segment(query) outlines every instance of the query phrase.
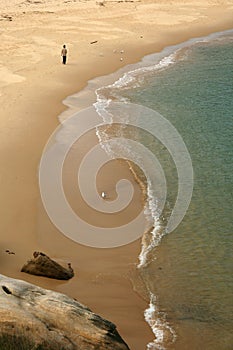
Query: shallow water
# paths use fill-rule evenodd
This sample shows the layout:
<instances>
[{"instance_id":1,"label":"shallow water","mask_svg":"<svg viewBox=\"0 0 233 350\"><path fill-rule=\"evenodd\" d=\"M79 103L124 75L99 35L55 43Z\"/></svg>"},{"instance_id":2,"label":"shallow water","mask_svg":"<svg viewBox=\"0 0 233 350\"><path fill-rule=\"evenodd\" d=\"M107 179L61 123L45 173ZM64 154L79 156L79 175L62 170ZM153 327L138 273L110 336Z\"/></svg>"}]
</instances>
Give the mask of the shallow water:
<instances>
[{"instance_id":1,"label":"shallow water","mask_svg":"<svg viewBox=\"0 0 233 350\"><path fill-rule=\"evenodd\" d=\"M100 112L108 109L109 100L120 101L126 103L135 103L155 110L172 123L185 142L192 160L194 175L194 185L191 203L184 219L174 231L166 235L164 228L174 206L178 190L179 175L171 155L156 138L140 130L131 135L135 140L150 149L157 157L166 175L167 187L167 195L164 209L158 223L159 212L157 202L162 198L152 198L152 216L155 220L154 237L150 235L144 244L140 258L139 270L151 297L151 304L145 313L145 317L157 336L157 340L148 345L148 349L230 349L233 345L233 338L231 334L233 305L232 300L232 183L232 169L233 143L232 139L233 93L233 40L232 31L224 34L220 34L197 40L170 51L162 60L158 56L150 59L155 61L124 74L123 78L103 89L97 90ZM148 128L153 129L158 121L151 114ZM151 188L150 196L155 196L154 188L156 184L148 178ZM137 158L137 150L131 148L130 152ZM119 154L119 145L111 148ZM106 122L110 122L103 113ZM122 155L126 152L123 146Z\"/></svg>"}]
</instances>

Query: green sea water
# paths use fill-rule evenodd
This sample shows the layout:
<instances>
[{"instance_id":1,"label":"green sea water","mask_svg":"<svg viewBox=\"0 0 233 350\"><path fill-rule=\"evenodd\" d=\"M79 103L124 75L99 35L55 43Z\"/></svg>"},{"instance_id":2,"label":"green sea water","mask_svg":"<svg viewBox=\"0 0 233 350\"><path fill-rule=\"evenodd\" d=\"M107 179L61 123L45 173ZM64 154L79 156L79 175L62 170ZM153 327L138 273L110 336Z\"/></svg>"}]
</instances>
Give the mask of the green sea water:
<instances>
[{"instance_id":1,"label":"green sea water","mask_svg":"<svg viewBox=\"0 0 233 350\"><path fill-rule=\"evenodd\" d=\"M174 343L167 336L160 344L151 344L148 348L152 349L205 350L233 349L233 235L232 214L233 162L233 35L229 34L194 44L180 51L175 62L167 67L143 75L136 87L122 91L121 95L131 102L146 106L157 111L172 123L182 137L191 156L194 173L194 185L191 203L184 219L174 231L164 236L159 244L152 252L149 263L142 270L142 276L150 292L157 297L156 301L161 318L170 325L177 335ZM168 181L168 198L164 215L169 214L169 207L173 205L177 190L177 175L171 161L166 154L162 155L162 149L143 135L145 144L152 147L153 152L158 152Z\"/></svg>"}]
</instances>

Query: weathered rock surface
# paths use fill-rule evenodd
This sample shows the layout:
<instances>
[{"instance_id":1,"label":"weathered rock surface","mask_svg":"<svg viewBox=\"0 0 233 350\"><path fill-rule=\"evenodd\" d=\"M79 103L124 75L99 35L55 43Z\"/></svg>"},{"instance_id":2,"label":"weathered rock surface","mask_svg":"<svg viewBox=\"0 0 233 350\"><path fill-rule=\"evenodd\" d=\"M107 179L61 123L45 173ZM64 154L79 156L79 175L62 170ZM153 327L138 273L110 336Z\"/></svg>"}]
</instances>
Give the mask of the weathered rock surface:
<instances>
[{"instance_id":1,"label":"weathered rock surface","mask_svg":"<svg viewBox=\"0 0 233 350\"><path fill-rule=\"evenodd\" d=\"M73 277L74 275L73 269L72 269L70 264L68 264L68 268L65 268L53 260L49 258L46 254L39 252L34 252L33 255L33 259L30 260L22 267L21 272L25 272L30 274L52 278L62 280L67 280Z\"/></svg>"},{"instance_id":2,"label":"weathered rock surface","mask_svg":"<svg viewBox=\"0 0 233 350\"><path fill-rule=\"evenodd\" d=\"M0 336L20 336L36 345L33 349L41 348L39 349L92 350L130 350L118 333L114 324L93 313L92 311L75 300L63 294L43 289L32 284L0 275Z\"/></svg>"}]
</instances>

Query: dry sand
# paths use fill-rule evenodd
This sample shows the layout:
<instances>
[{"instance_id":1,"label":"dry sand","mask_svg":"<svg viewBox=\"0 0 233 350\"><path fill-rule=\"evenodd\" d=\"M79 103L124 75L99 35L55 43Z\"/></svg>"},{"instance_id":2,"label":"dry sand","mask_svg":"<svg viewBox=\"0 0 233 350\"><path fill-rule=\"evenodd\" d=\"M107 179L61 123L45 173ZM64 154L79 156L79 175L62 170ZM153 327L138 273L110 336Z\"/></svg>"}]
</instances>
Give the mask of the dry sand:
<instances>
[{"instance_id":1,"label":"dry sand","mask_svg":"<svg viewBox=\"0 0 233 350\"><path fill-rule=\"evenodd\" d=\"M58 116L66 107L61 103L65 97L82 89L90 78L110 73L127 64L136 62L146 54L160 51L163 47L181 42L192 37L202 36L213 32L232 28L233 10L232 1L223 0L181 1L105 1L105 6L100 6L94 1L64 1L58 0L44 1L0 0L0 30L1 34L0 63L0 168L1 214L0 221L0 259L1 273L26 280L44 287L63 292L78 299L98 313L116 323L122 336L133 350L144 350L148 342L153 339L153 334L144 320L143 311L147 306L147 301L132 289L131 279L141 286L135 268L140 250L140 241L115 249L104 250L85 247L73 242L57 231L45 213L40 200L37 171L43 148L50 135L58 124ZM27 275L19 272L22 265L31 255L34 250L41 250L62 262L72 262L76 275L70 282L59 282ZM61 64L60 52L63 43L67 44L69 52L67 66ZM121 164L117 173L130 178L136 190L138 187L127 168ZM140 207L140 192L134 201L135 211ZM119 55L112 52L116 50L125 50L122 62ZM108 187L108 180L112 177L105 175L104 184ZM7 255L6 248L14 251L15 255ZM95 44L90 43L97 40Z\"/></svg>"}]
</instances>

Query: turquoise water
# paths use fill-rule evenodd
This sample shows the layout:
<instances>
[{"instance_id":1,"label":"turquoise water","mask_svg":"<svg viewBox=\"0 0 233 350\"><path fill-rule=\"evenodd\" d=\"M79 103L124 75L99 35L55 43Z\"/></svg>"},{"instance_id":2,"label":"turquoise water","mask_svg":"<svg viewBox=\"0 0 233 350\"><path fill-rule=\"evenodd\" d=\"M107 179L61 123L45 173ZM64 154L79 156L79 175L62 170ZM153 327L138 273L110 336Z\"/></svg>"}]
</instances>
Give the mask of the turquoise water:
<instances>
[{"instance_id":1,"label":"turquoise water","mask_svg":"<svg viewBox=\"0 0 233 350\"><path fill-rule=\"evenodd\" d=\"M162 69L144 75L135 88L121 90L121 95L130 102L146 106L157 111L172 123L184 140L192 159L194 174L194 187L191 203L184 219L174 232L164 236L159 246L154 248L149 263L141 269L141 273L150 292L157 297L156 301L162 318L172 327L176 334L175 344L171 342L168 335L160 345L151 344L151 348L192 349L233 349L233 283L232 268L233 264L232 253L233 229L232 225L233 147L233 36L229 34L194 44L187 48L180 50L175 62ZM157 149L167 177L169 190L166 208L173 205L177 189L177 176L171 161L167 161L167 156ZM144 143L150 144L150 140L144 136ZM156 146L151 144L152 150L156 152Z\"/></svg>"}]
</instances>

